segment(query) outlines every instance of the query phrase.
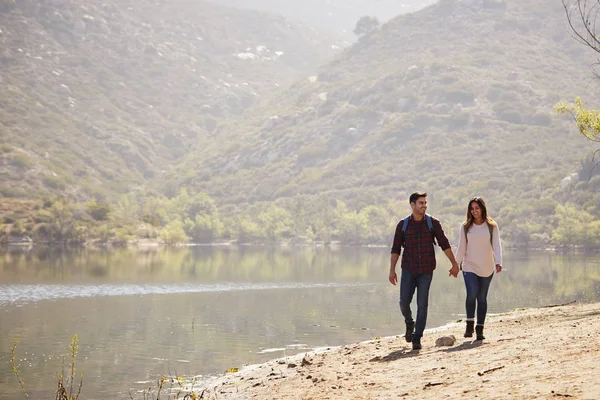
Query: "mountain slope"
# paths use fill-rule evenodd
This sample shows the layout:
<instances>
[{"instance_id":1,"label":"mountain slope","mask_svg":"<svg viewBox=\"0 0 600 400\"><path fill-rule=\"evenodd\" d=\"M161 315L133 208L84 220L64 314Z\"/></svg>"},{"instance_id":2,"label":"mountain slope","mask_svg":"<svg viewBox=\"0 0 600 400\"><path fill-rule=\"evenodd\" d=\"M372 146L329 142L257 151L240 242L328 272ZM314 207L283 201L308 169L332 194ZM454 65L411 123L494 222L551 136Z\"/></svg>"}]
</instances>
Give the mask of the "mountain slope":
<instances>
[{"instance_id":1,"label":"mountain slope","mask_svg":"<svg viewBox=\"0 0 600 400\"><path fill-rule=\"evenodd\" d=\"M367 15L376 17L381 21L386 21L398 15L416 10L435 2L434 0L409 0L400 2L396 0L380 0L376 1L364 0L306 0L301 2L296 0L210 0L218 4L246 9L255 9L283 15L288 18L301 21L336 33L343 34L350 39L354 39L353 30L359 18Z\"/></svg>"},{"instance_id":2,"label":"mountain slope","mask_svg":"<svg viewBox=\"0 0 600 400\"><path fill-rule=\"evenodd\" d=\"M344 200L354 208L406 197L414 190L423 188L432 192L434 201L458 218L463 215L466 197L477 194L489 197L497 209L522 200L543 198L556 190L561 179L575 170L586 142L575 133L570 120L555 116L552 107L558 101L586 93L590 75L589 53L569 36L562 6L537 0L445 0L418 12L397 17L360 41L321 69L319 75L298 82L274 100L261 105L239 123L222 127L220 142L202 141L198 151L187 157L180 168L166 179L206 191L223 203L244 209L256 202L276 200L285 205L298 195Z\"/></svg>"},{"instance_id":3,"label":"mountain slope","mask_svg":"<svg viewBox=\"0 0 600 400\"><path fill-rule=\"evenodd\" d=\"M218 124L238 115L256 102L312 71L333 54L337 39L269 14L225 8L207 2L186 0L168 1L149 0L131 1L77 2L73 0L35 1L3 2L0 8L1 42L0 59L2 64L0 104L0 134L3 144L0 160L0 196L34 198L52 193L65 194L78 198L93 196L100 198L142 187L148 179L158 176L202 137L211 137Z\"/></svg>"}]
</instances>

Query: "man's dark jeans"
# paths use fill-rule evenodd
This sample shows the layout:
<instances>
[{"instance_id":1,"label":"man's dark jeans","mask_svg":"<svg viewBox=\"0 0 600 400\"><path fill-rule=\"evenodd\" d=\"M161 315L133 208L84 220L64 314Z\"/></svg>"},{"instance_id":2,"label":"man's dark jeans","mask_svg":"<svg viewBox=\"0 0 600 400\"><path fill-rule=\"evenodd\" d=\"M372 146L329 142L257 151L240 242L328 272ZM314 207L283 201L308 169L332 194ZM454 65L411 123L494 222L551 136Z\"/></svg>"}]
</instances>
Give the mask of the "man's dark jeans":
<instances>
[{"instance_id":1,"label":"man's dark jeans","mask_svg":"<svg viewBox=\"0 0 600 400\"><path fill-rule=\"evenodd\" d=\"M409 325L414 323L410 306L416 288L417 292L417 315L413 340L420 340L422 336L426 325L428 306L428 300L430 287L434 273L426 273L417 275L413 275L410 271L402 269L400 287L400 308L406 324Z\"/></svg>"},{"instance_id":2,"label":"man's dark jeans","mask_svg":"<svg viewBox=\"0 0 600 400\"><path fill-rule=\"evenodd\" d=\"M477 325L484 325L487 312L487 296L490 284L494 274L493 274L488 277L481 277L471 272L463 272L463 275L465 283L467 295L466 298L466 308L467 320L473 320L475 316L475 310L477 307Z\"/></svg>"}]
</instances>

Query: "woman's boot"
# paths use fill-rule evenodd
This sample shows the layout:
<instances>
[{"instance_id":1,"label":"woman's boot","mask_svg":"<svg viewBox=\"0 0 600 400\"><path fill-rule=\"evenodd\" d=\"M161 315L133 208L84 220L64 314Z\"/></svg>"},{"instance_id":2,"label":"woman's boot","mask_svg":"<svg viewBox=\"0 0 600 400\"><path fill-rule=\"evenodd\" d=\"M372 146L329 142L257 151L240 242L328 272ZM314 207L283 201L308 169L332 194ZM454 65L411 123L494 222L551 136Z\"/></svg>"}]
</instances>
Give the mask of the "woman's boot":
<instances>
[{"instance_id":1,"label":"woman's boot","mask_svg":"<svg viewBox=\"0 0 600 400\"><path fill-rule=\"evenodd\" d=\"M464 335L465 338L469 338L473 336L474 328L474 321L466 321L466 329Z\"/></svg>"},{"instance_id":2,"label":"woman's boot","mask_svg":"<svg viewBox=\"0 0 600 400\"><path fill-rule=\"evenodd\" d=\"M484 340L485 338L483 335L484 326L482 325L477 325L475 329L476 331L476 339L479 340Z\"/></svg>"}]
</instances>

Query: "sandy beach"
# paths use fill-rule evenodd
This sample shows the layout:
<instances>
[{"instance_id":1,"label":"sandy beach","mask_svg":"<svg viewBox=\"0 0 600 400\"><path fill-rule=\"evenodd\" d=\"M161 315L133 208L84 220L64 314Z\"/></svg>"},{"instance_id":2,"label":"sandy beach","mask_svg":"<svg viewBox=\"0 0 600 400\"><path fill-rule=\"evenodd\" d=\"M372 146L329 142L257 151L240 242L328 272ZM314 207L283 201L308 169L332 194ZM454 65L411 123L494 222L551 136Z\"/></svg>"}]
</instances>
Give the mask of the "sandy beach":
<instances>
[{"instance_id":1,"label":"sandy beach","mask_svg":"<svg viewBox=\"0 0 600 400\"><path fill-rule=\"evenodd\" d=\"M485 341L475 341L463 338L464 322L449 325L438 331L428 333L422 338L423 349L415 352L402 336L382 338L273 360L264 364L246 367L235 373L228 373L201 389L193 390L204 399L421 399L460 399L469 398L492 399L600 399L600 303L553 306L535 309L518 309L508 313L489 316L486 322ZM457 341L451 346L436 346L436 338L454 335Z\"/></svg>"}]
</instances>

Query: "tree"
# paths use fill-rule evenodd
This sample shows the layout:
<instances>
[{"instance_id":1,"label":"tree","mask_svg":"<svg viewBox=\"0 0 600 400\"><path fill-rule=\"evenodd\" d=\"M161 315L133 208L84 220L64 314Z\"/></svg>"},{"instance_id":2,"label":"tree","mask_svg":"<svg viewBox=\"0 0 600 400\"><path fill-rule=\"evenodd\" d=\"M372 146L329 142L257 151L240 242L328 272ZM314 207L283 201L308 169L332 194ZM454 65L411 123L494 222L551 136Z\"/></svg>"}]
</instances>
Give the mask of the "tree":
<instances>
[{"instance_id":1,"label":"tree","mask_svg":"<svg viewBox=\"0 0 600 400\"><path fill-rule=\"evenodd\" d=\"M137 219L139 215L139 203L136 194L132 193L125 194L127 195L122 195L117 204L115 208L116 213L119 218L128 219Z\"/></svg>"},{"instance_id":2,"label":"tree","mask_svg":"<svg viewBox=\"0 0 600 400\"><path fill-rule=\"evenodd\" d=\"M184 223L179 219L175 219L168 223L166 227L161 230L159 237L167 244L176 244L188 242L189 238L186 234L184 228Z\"/></svg>"},{"instance_id":3,"label":"tree","mask_svg":"<svg viewBox=\"0 0 600 400\"><path fill-rule=\"evenodd\" d=\"M595 142L600 142L600 110L591 110L585 109L581 98L577 97L574 104L568 104L561 102L554 107L557 112L561 114L567 113L572 115L580 132L588 139Z\"/></svg>"},{"instance_id":4,"label":"tree","mask_svg":"<svg viewBox=\"0 0 600 400\"><path fill-rule=\"evenodd\" d=\"M94 199L86 203L87 208L88 212L94 220L99 221L103 221L107 220L110 212L110 205L106 203L99 203Z\"/></svg>"},{"instance_id":5,"label":"tree","mask_svg":"<svg viewBox=\"0 0 600 400\"><path fill-rule=\"evenodd\" d=\"M375 17L369 16L363 16L357 21L355 29L353 31L354 34L360 37L370 33L377 29L380 24L379 20Z\"/></svg>"},{"instance_id":6,"label":"tree","mask_svg":"<svg viewBox=\"0 0 600 400\"><path fill-rule=\"evenodd\" d=\"M564 7L569 25L577 40L589 47L596 52L600 54L600 39L596 33L596 23L600 9L600 2L597 0L592 1L584 0L561 0Z\"/></svg>"},{"instance_id":7,"label":"tree","mask_svg":"<svg viewBox=\"0 0 600 400\"><path fill-rule=\"evenodd\" d=\"M270 242L274 242L278 239L289 236L292 231L292 227L293 225L291 217L287 210L272 204L267 209L258 215L258 220L267 238Z\"/></svg>"},{"instance_id":8,"label":"tree","mask_svg":"<svg viewBox=\"0 0 600 400\"><path fill-rule=\"evenodd\" d=\"M76 222L74 216L74 206L67 200L63 198L57 198L52 201L51 206L43 211L50 217L52 234L54 240L63 241L76 240L77 238Z\"/></svg>"},{"instance_id":9,"label":"tree","mask_svg":"<svg viewBox=\"0 0 600 400\"><path fill-rule=\"evenodd\" d=\"M598 224L594 222L594 217L577 205L567 202L564 206L559 203L556 207L556 217L558 224L552 235L552 239L559 245L574 245L578 244L591 245L595 244L596 238L590 233L597 232Z\"/></svg>"},{"instance_id":10,"label":"tree","mask_svg":"<svg viewBox=\"0 0 600 400\"><path fill-rule=\"evenodd\" d=\"M596 31L596 24L599 17L600 7L600 0L591 1L585 0L562 0L569 26L574 34L576 39L596 52L600 54L600 38ZM595 142L600 142L600 110L589 110L584 108L582 100L578 97L575 101L575 104L567 104L563 102L558 103L555 107L556 111L561 114L567 113L572 115L580 132L588 139ZM600 78L600 74L594 71L595 78ZM600 61L595 64L600 64Z\"/></svg>"}]
</instances>

